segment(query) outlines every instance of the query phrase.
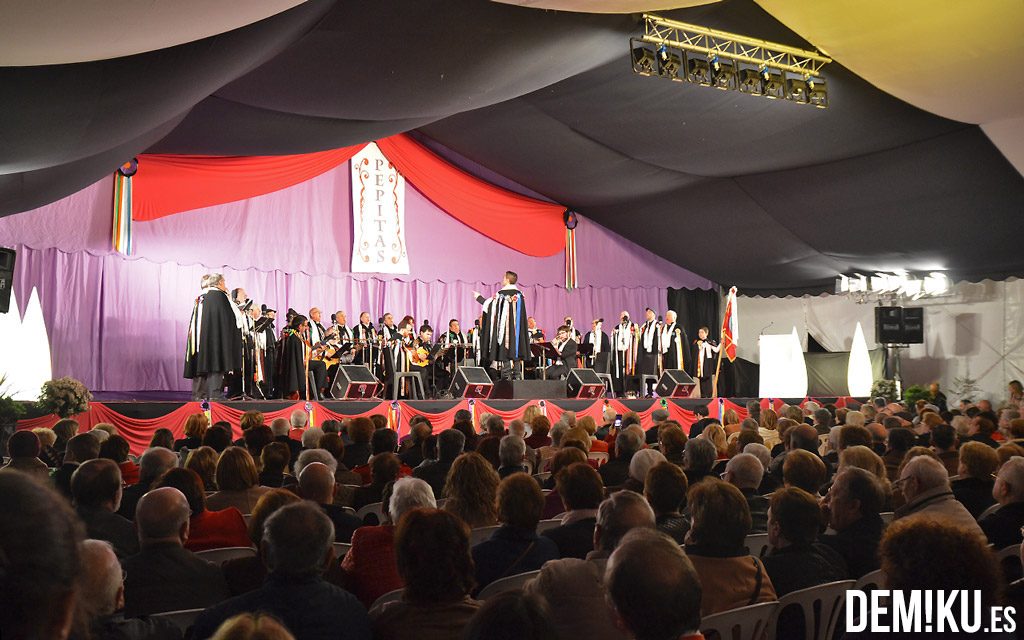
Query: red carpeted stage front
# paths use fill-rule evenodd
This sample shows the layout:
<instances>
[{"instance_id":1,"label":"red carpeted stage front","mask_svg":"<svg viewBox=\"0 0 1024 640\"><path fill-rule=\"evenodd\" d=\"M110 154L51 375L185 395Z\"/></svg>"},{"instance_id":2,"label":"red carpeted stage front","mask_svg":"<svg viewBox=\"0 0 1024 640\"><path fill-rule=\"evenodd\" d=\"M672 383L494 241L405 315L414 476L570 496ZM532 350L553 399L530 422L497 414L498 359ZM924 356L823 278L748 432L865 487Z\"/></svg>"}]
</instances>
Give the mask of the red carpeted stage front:
<instances>
[{"instance_id":1,"label":"red carpeted stage front","mask_svg":"<svg viewBox=\"0 0 1024 640\"><path fill-rule=\"evenodd\" d=\"M159 400L123 400L105 399L91 403L89 411L74 416L84 432L100 423L112 423L130 443L132 453L137 455L147 447L154 431L160 428L169 428L177 438L183 437L183 427L189 415L207 409L211 422L225 421L231 424L236 438L240 436L239 418L247 411L261 411L267 423L278 417L286 418L297 409L310 414L310 424L317 425L328 419L341 419L378 414L387 416L391 425L402 435L408 433L410 419L422 415L429 419L437 430L450 427L458 410L467 409L473 413L476 422L484 412L499 415L505 422L521 417L528 406L539 405L553 424L566 411L575 411L577 416L590 415L600 424L606 403L621 414L633 411L640 415L644 428L650 426L652 410L664 407L669 413L670 418L679 422L687 429L698 419L694 411L698 406L707 406L710 417L719 417L731 408L741 420L747 417L746 403L757 399L762 407L778 407L787 402L802 404L812 399L820 404L835 403L837 407L859 404L860 400L846 396L796 399L708 398L664 399L660 398L579 400L565 398L496 400L492 399L420 400L391 402L382 400L328 400L312 403L275 400L202 403L189 401ZM33 415L29 406L29 417L18 422L18 430L52 426L59 419L54 415Z\"/></svg>"}]
</instances>

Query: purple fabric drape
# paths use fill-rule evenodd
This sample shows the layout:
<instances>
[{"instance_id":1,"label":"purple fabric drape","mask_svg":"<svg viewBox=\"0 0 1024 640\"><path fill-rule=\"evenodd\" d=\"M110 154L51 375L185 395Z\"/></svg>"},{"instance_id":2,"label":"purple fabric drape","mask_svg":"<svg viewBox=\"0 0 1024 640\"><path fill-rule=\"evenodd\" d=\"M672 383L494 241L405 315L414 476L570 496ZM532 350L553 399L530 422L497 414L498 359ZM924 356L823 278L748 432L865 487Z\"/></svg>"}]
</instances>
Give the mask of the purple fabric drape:
<instances>
[{"instance_id":1,"label":"purple fabric drape","mask_svg":"<svg viewBox=\"0 0 1024 640\"><path fill-rule=\"evenodd\" d=\"M468 329L480 312L471 292L492 293L506 268L518 271L530 313L549 332L569 313L584 331L595 316L611 321L623 308L638 316L644 306L664 307L669 287L709 288L713 284L640 248L599 225L583 219L577 231L581 288L569 293L561 286L564 275L564 257L530 258L483 237L436 208L413 188L407 189L406 218L412 275L396 277L349 273L351 225L348 171L345 165L305 183L272 194L135 225L136 256L125 258L110 249L111 185L109 178L47 207L0 219L0 245L17 247L15 290L22 313L33 288L38 289L51 343L54 376L73 375L95 391L187 390L182 374L185 327L202 274L214 270L223 272L229 287L243 286L254 300L284 312L289 306L304 313L312 306L320 306L326 320L334 311L345 310L353 324L361 311L370 311L374 321L386 311L428 320L439 329L454 317Z\"/></svg>"}]
</instances>

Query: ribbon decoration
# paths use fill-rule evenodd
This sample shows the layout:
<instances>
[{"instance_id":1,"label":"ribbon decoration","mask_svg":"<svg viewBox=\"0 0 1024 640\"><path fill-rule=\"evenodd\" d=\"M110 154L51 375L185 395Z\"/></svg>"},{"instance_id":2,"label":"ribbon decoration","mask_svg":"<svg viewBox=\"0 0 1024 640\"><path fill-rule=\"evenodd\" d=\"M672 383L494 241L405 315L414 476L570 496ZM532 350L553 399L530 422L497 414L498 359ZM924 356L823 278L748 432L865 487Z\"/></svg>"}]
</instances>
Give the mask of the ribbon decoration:
<instances>
[{"instance_id":1,"label":"ribbon decoration","mask_svg":"<svg viewBox=\"0 0 1024 640\"><path fill-rule=\"evenodd\" d=\"M132 179L138 168L138 160L133 158L120 166L114 174L114 192L112 238L114 250L129 257L132 252Z\"/></svg>"},{"instance_id":2,"label":"ribbon decoration","mask_svg":"<svg viewBox=\"0 0 1024 640\"><path fill-rule=\"evenodd\" d=\"M569 292L578 287L577 257L576 252L575 230L579 221L578 214L567 208L563 214L563 220L565 224L566 230L565 263L566 288Z\"/></svg>"}]
</instances>

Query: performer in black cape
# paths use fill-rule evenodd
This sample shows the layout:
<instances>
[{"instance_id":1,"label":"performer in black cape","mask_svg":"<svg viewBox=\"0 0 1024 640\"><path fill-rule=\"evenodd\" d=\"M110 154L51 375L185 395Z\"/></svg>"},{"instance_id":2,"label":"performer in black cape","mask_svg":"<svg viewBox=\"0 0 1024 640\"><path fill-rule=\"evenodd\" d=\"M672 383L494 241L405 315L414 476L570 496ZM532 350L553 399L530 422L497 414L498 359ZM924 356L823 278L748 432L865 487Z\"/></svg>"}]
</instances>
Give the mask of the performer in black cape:
<instances>
[{"instance_id":1,"label":"performer in black cape","mask_svg":"<svg viewBox=\"0 0 1024 640\"><path fill-rule=\"evenodd\" d=\"M688 342L685 330L677 321L676 311L668 310L665 315L665 321L661 333L661 345L663 356L663 370L685 368L685 358L684 347Z\"/></svg>"},{"instance_id":2,"label":"performer in black cape","mask_svg":"<svg viewBox=\"0 0 1024 640\"><path fill-rule=\"evenodd\" d=\"M640 326L639 333L636 369L639 376L652 375L656 376L660 374L659 365L659 357L661 353L661 323L656 320L655 312L648 307L645 311L646 316L644 324ZM641 393L647 395L651 392L647 389L641 389Z\"/></svg>"},{"instance_id":3,"label":"performer in black cape","mask_svg":"<svg viewBox=\"0 0 1024 640\"><path fill-rule=\"evenodd\" d=\"M599 373L609 373L610 363L611 342L608 335L603 329L603 317L592 321L592 329L585 336L582 343L592 345L593 349L592 353L587 358L586 366L593 369Z\"/></svg>"},{"instance_id":4,"label":"performer in black cape","mask_svg":"<svg viewBox=\"0 0 1024 640\"><path fill-rule=\"evenodd\" d=\"M698 329L698 339L694 341L693 350L694 355L693 360L694 364L693 377L699 380L701 397L710 397L714 396L713 381L716 365L716 356L721 346L715 341L708 338L709 332L708 327L704 326Z\"/></svg>"},{"instance_id":5,"label":"performer in black cape","mask_svg":"<svg viewBox=\"0 0 1024 640\"><path fill-rule=\"evenodd\" d=\"M282 334L280 354L279 376L277 382L284 397L288 399L306 399L307 380L306 375L308 360L308 371L313 372L313 381L310 386L319 394L326 382L326 366L323 362L309 359L312 349L308 336L309 328L308 319L303 315L297 314Z\"/></svg>"},{"instance_id":6,"label":"performer in black cape","mask_svg":"<svg viewBox=\"0 0 1024 640\"><path fill-rule=\"evenodd\" d=\"M522 365L524 360L531 357L529 336L527 329L527 312L523 294L517 287L518 276L515 272L507 271L504 276L502 288L490 298L485 298L478 292L474 292L475 299L483 306L483 321L481 325L481 345L485 352L487 360L496 364L500 376L504 379L522 379Z\"/></svg>"},{"instance_id":7,"label":"performer in black cape","mask_svg":"<svg viewBox=\"0 0 1024 640\"><path fill-rule=\"evenodd\" d=\"M192 380L192 400L219 399L223 394L225 373L240 370L242 351L240 331L244 321L242 314L228 296L223 276L219 274L207 274L201 281L202 291L195 301L187 337L184 372L183 376Z\"/></svg>"},{"instance_id":8,"label":"performer in black cape","mask_svg":"<svg viewBox=\"0 0 1024 640\"><path fill-rule=\"evenodd\" d=\"M264 394L266 398L275 398L277 393L275 382L278 370L277 365L278 361L276 331L274 324L276 317L276 310L268 308L264 303L261 307L261 317L257 322L257 343L263 348L264 368Z\"/></svg>"},{"instance_id":9,"label":"performer in black cape","mask_svg":"<svg viewBox=\"0 0 1024 640\"><path fill-rule=\"evenodd\" d=\"M563 325L557 330L556 338L552 345L559 353L559 357L554 364L548 367L546 371L546 375L547 379L558 379L567 376L570 370L576 366L578 345L572 334L572 328L568 325Z\"/></svg>"}]
</instances>

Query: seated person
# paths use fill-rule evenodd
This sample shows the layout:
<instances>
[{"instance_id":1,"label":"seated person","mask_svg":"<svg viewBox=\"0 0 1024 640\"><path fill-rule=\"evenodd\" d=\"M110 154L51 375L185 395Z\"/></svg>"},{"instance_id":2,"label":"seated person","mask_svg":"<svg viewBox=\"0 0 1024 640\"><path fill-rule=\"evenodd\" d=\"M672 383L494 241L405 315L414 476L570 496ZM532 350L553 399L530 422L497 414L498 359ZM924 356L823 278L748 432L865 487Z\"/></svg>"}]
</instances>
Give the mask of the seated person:
<instances>
[{"instance_id":1,"label":"seated person","mask_svg":"<svg viewBox=\"0 0 1024 640\"><path fill-rule=\"evenodd\" d=\"M245 521L241 513L233 506L215 512L206 508L206 499L202 482L197 473L190 469L176 468L168 471L155 483L154 488L165 487L173 487L182 492L188 502L190 510L189 535L184 547L193 552L226 547L247 547L251 545Z\"/></svg>"},{"instance_id":2,"label":"seated person","mask_svg":"<svg viewBox=\"0 0 1024 640\"><path fill-rule=\"evenodd\" d=\"M419 640L427 629L433 638L458 638L473 615L481 606L480 602L471 598L470 593L474 585L474 570L469 545L469 529L458 517L444 510L417 508L410 511L399 521L395 534L395 546L399 573L405 585L401 600L387 603L372 613L374 640Z\"/></svg>"},{"instance_id":3,"label":"seated person","mask_svg":"<svg viewBox=\"0 0 1024 640\"><path fill-rule=\"evenodd\" d=\"M76 511L84 523L89 537L110 542L119 558L125 558L138 552L139 547L134 527L131 522L116 513L122 499L122 485L120 469L114 461L100 458L83 462L75 471L71 479L71 490Z\"/></svg>"},{"instance_id":4,"label":"seated person","mask_svg":"<svg viewBox=\"0 0 1024 640\"><path fill-rule=\"evenodd\" d=\"M879 568L876 552L885 526L879 514L884 500L883 490L879 479L869 471L855 467L847 467L838 472L832 485L821 504L826 522L835 533L821 536L820 541L829 546L843 557L851 579L857 579Z\"/></svg>"},{"instance_id":5,"label":"seated person","mask_svg":"<svg viewBox=\"0 0 1024 640\"><path fill-rule=\"evenodd\" d=\"M981 519L979 523L989 542L998 550L1014 545L1019 545L1022 540L1021 529L1024 524L1024 458L1014 456L1000 468L996 479L993 494L999 505L997 509Z\"/></svg>"},{"instance_id":6,"label":"seated person","mask_svg":"<svg viewBox=\"0 0 1024 640\"><path fill-rule=\"evenodd\" d=\"M840 555L832 548L817 542L818 534L822 526L822 514L816 497L795 486L778 490L771 495L768 513L768 537L771 550L762 560L778 596L802 589L830 582L844 579L847 574L845 563Z\"/></svg>"},{"instance_id":7,"label":"seated person","mask_svg":"<svg viewBox=\"0 0 1024 640\"><path fill-rule=\"evenodd\" d=\"M559 557L558 546L549 538L538 536L536 530L544 505L544 497L537 483L527 473L516 473L502 480L498 487L496 500L499 520L501 525L490 538L473 547L472 554L476 570L477 590L482 589L495 580L517 574L537 570L547 561Z\"/></svg>"},{"instance_id":8,"label":"seated person","mask_svg":"<svg viewBox=\"0 0 1024 640\"><path fill-rule=\"evenodd\" d=\"M558 379L566 377L571 369L576 367L577 363L577 342L570 335L571 328L565 325L558 328L555 341L552 344L559 354L559 356L552 365L547 368L545 374L547 379Z\"/></svg>"},{"instance_id":9,"label":"seated person","mask_svg":"<svg viewBox=\"0 0 1024 640\"><path fill-rule=\"evenodd\" d=\"M778 600L773 585L760 559L750 555L745 545L745 538L750 532L751 518L746 499L735 486L719 480L707 479L689 488L688 504L692 517L692 526L687 536L686 553L695 567L703 589L701 615L705 616L756 603Z\"/></svg>"},{"instance_id":10,"label":"seated person","mask_svg":"<svg viewBox=\"0 0 1024 640\"><path fill-rule=\"evenodd\" d=\"M561 526L546 530L542 535L552 540L556 544L560 558L576 558L585 559L593 549L594 530L599 506L604 496L604 486L598 473L590 465L583 463L574 463L560 470L556 477L556 487L567 512L561 518Z\"/></svg>"}]
</instances>

